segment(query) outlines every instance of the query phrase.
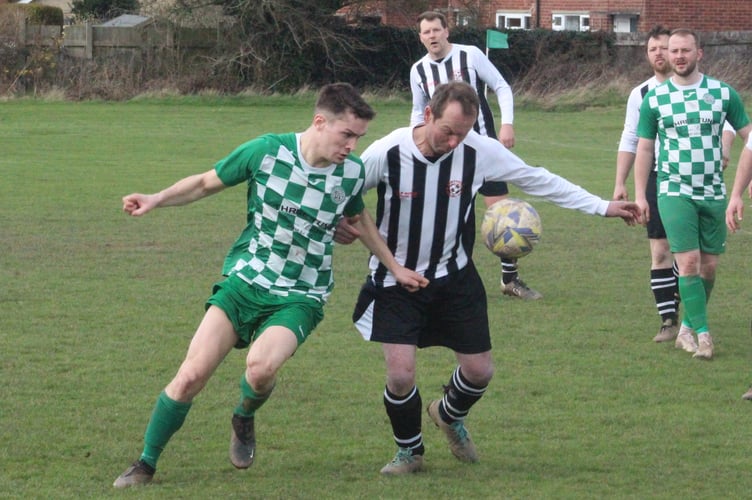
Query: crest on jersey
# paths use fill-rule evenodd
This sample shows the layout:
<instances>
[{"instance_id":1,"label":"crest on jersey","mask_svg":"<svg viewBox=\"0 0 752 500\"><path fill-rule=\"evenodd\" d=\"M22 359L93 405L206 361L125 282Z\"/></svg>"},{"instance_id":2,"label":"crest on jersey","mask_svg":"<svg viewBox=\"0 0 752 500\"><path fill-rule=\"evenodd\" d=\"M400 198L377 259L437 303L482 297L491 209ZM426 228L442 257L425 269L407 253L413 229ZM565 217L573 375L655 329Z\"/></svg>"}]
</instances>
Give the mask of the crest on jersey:
<instances>
[{"instance_id":1,"label":"crest on jersey","mask_svg":"<svg viewBox=\"0 0 752 500\"><path fill-rule=\"evenodd\" d=\"M446 190L449 197L457 197L461 195L462 191L462 181L453 180L448 183Z\"/></svg>"},{"instance_id":2,"label":"crest on jersey","mask_svg":"<svg viewBox=\"0 0 752 500\"><path fill-rule=\"evenodd\" d=\"M343 203L346 199L346 194L344 190L341 186L335 186L332 190L330 194L331 199L334 203L339 204Z\"/></svg>"}]
</instances>

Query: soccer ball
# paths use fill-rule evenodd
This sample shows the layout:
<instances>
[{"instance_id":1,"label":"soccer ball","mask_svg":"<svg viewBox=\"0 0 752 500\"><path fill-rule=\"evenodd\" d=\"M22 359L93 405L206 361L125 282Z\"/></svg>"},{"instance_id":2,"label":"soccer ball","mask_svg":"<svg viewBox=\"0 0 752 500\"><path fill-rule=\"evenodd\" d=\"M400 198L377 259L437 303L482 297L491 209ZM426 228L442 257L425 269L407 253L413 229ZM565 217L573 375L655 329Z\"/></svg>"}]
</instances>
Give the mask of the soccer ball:
<instances>
[{"instance_id":1,"label":"soccer ball","mask_svg":"<svg viewBox=\"0 0 752 500\"><path fill-rule=\"evenodd\" d=\"M540 240L542 229L541 219L536 210L528 203L520 199L506 198L495 203L489 207L485 213L481 226L481 232L484 244L491 252L500 257L507 258L519 258L529 254Z\"/></svg>"}]
</instances>

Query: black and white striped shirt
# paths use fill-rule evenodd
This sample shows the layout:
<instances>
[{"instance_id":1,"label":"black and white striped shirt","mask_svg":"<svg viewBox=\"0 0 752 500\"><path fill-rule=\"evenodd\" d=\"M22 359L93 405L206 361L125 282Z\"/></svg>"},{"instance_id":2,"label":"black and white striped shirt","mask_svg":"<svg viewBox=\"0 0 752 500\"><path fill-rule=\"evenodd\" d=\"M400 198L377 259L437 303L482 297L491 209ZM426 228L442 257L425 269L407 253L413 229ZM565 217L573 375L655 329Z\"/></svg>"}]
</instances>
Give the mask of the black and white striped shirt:
<instances>
[{"instance_id":1,"label":"black and white striped shirt","mask_svg":"<svg viewBox=\"0 0 752 500\"><path fill-rule=\"evenodd\" d=\"M493 114L485 94L485 84L496 94L500 108L502 124L513 124L513 97L511 88L498 70L479 48L470 45L452 44L451 51L442 60L435 61L427 54L413 65L410 72L410 82L412 94L412 108L410 124L414 125L423 122L424 110L438 85L452 81L465 81L475 89L480 99L480 109L478 119L475 125L475 131L483 135L496 138L497 132L494 125Z\"/></svg>"},{"instance_id":2,"label":"black and white striped shirt","mask_svg":"<svg viewBox=\"0 0 752 500\"><path fill-rule=\"evenodd\" d=\"M604 215L609 203L541 167L529 166L497 141L471 131L462 143L452 151L436 159L429 160L420 152L413 139L413 128L398 129L370 145L361 156L366 169L365 191L375 187L378 193L376 223L389 248L399 263L420 273L430 279L440 278L465 267L471 258L476 229L475 222L474 202L479 189L486 182L508 181L529 195L542 197L560 206L577 209L590 214ZM372 278L377 285L390 286L397 284L394 278L376 258L372 257L369 262Z\"/></svg>"}]
</instances>

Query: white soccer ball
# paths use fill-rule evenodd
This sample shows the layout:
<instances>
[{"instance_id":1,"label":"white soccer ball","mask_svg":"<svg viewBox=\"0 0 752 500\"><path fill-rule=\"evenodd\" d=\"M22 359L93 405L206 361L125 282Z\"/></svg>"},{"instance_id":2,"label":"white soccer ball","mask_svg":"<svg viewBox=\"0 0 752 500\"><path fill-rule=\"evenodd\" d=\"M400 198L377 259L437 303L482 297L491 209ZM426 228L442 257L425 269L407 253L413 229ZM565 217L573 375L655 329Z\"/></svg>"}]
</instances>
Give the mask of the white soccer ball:
<instances>
[{"instance_id":1,"label":"white soccer ball","mask_svg":"<svg viewBox=\"0 0 752 500\"><path fill-rule=\"evenodd\" d=\"M532 252L533 248L540 240L542 229L541 219L536 210L528 203L520 199L506 198L495 203L488 208L481 224L481 232L484 244L491 252L500 257L507 258L520 258Z\"/></svg>"}]
</instances>

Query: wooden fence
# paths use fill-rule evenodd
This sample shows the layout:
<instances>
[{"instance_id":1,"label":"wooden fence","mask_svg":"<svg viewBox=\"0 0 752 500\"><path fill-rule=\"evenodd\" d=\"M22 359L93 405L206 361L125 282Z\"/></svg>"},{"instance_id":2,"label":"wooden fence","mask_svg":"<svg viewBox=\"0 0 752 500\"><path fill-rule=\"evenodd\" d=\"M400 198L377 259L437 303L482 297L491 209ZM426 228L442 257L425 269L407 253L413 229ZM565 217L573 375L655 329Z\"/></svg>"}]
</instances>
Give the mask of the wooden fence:
<instances>
[{"instance_id":1,"label":"wooden fence","mask_svg":"<svg viewBox=\"0 0 752 500\"><path fill-rule=\"evenodd\" d=\"M89 24L68 25L62 29L57 26L44 26L21 23L21 32L19 38L28 46L60 46L70 56L88 59L117 56L131 56L138 59L145 53L164 50L178 50L197 55L212 51L222 44L222 33L220 29L208 28L179 28L151 23L144 26L101 26Z\"/></svg>"}]
</instances>

